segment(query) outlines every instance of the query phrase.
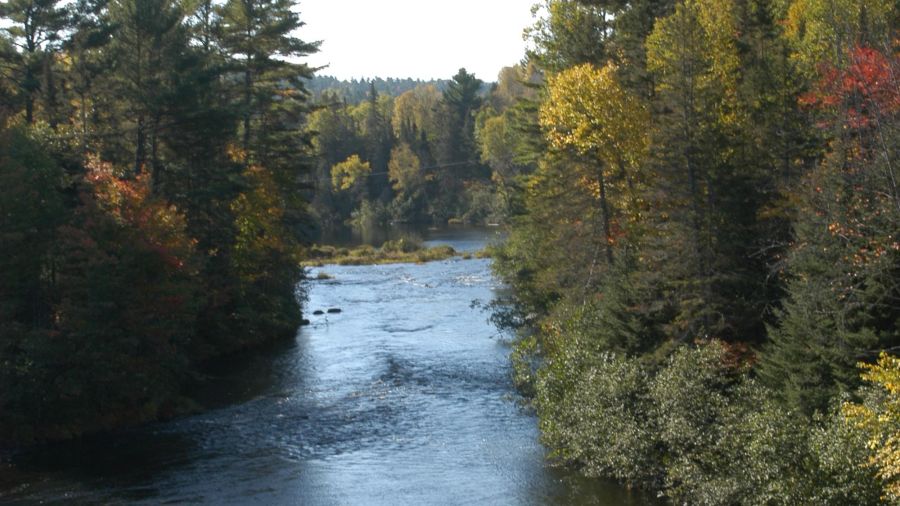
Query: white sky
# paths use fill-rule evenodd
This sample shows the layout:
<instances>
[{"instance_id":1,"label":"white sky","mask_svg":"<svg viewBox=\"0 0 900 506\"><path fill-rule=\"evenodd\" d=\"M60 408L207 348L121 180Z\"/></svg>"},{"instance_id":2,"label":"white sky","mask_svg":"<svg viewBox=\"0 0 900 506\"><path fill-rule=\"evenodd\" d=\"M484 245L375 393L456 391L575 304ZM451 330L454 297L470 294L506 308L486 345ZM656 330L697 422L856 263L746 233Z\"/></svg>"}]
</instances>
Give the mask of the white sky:
<instances>
[{"instance_id":1,"label":"white sky","mask_svg":"<svg viewBox=\"0 0 900 506\"><path fill-rule=\"evenodd\" d=\"M529 9L538 0L299 0L300 19L307 24L296 34L305 41L322 40L320 52L305 59L312 66L329 65L319 75L331 75L341 79L382 77L434 79L449 79L462 67L484 81L495 81L500 68L518 63L526 53L522 30L534 23Z\"/></svg>"}]
</instances>

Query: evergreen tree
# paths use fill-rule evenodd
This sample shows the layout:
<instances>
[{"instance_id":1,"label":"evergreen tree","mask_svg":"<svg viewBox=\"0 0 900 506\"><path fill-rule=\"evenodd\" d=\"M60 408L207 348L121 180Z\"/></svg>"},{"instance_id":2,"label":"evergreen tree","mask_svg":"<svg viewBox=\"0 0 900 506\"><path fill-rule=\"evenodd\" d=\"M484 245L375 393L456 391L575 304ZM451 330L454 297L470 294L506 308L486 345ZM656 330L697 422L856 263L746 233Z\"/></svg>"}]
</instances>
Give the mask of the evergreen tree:
<instances>
[{"instance_id":1,"label":"evergreen tree","mask_svg":"<svg viewBox=\"0 0 900 506\"><path fill-rule=\"evenodd\" d=\"M311 77L312 71L304 64L289 63L288 59L305 56L315 51L318 44L304 42L292 34L303 25L297 13L292 12L292 0L230 0L221 7L221 46L232 58L235 69L241 76L237 99L242 112L241 145L247 156L247 161L264 163L283 158L286 152L304 142L302 136L290 135L300 129L300 118L306 111L303 105L307 95L302 80Z\"/></svg>"},{"instance_id":2,"label":"evergreen tree","mask_svg":"<svg viewBox=\"0 0 900 506\"><path fill-rule=\"evenodd\" d=\"M825 409L838 391L847 391L858 384L855 362L878 355L879 351L900 345L900 291L896 282L900 267L900 244L896 243L900 228L900 200L893 167L898 139L897 115L900 110L896 81L897 61L869 48L861 47L848 52L849 67L827 71L815 92L804 100L817 106L834 134L829 155L806 179L794 228L794 246L787 262L788 296L777 326L771 330L771 344L764 354L760 373L791 405L806 412Z\"/></svg>"},{"instance_id":3,"label":"evergreen tree","mask_svg":"<svg viewBox=\"0 0 900 506\"><path fill-rule=\"evenodd\" d=\"M59 0L10 0L0 5L0 18L10 21L11 25L1 29L10 36L15 46L15 50L1 53L6 69L6 78L11 80L18 89L20 103L24 110L26 123L31 124L35 121L35 103L42 90L42 76L45 82L43 97L49 102L53 100L46 82L53 65L53 60L62 38L62 32L67 24L67 15Z\"/></svg>"}]
</instances>

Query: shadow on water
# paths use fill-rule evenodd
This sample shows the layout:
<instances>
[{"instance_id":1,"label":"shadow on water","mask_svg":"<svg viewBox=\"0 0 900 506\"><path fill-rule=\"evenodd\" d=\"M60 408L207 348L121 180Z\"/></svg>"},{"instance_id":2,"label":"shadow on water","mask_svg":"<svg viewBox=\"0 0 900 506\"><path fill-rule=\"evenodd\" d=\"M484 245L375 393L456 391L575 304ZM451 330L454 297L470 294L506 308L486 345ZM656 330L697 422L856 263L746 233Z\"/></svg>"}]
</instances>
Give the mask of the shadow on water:
<instances>
[{"instance_id":1,"label":"shadow on water","mask_svg":"<svg viewBox=\"0 0 900 506\"><path fill-rule=\"evenodd\" d=\"M97 499L97 492L107 489L116 491L115 495L130 500L144 499L155 495L154 489L144 489L143 485L154 481L157 476L176 468L180 462L186 462L196 448L196 443L182 434L159 431L147 426L126 431L86 437L78 440L34 447L13 457L9 475L16 483L0 483L0 500L15 500L20 494L24 504L36 502L35 492L41 503L77 499L81 491L88 490L88 496Z\"/></svg>"},{"instance_id":2,"label":"shadow on water","mask_svg":"<svg viewBox=\"0 0 900 506\"><path fill-rule=\"evenodd\" d=\"M197 456L202 453L203 434L192 427L199 421L218 416L216 412L248 402L268 392L277 391L289 380L295 387L300 379L292 372L297 370L283 366L299 345L296 339L288 339L270 343L254 350L222 358L205 366L202 376L188 388L191 399L206 411L202 414L105 433L87 436L74 440L32 446L7 455L0 464L0 503L19 504L82 503L150 500L158 495L158 488L152 485L162 477L192 467Z\"/></svg>"},{"instance_id":3,"label":"shadow on water","mask_svg":"<svg viewBox=\"0 0 900 506\"><path fill-rule=\"evenodd\" d=\"M304 378L298 374L296 360L304 355L297 353L298 339L285 339L269 343L251 352L239 352L219 359L205 365L202 371L202 377L190 387L190 396L205 409L215 409L249 401L265 393L282 390L287 387L296 388Z\"/></svg>"}]
</instances>

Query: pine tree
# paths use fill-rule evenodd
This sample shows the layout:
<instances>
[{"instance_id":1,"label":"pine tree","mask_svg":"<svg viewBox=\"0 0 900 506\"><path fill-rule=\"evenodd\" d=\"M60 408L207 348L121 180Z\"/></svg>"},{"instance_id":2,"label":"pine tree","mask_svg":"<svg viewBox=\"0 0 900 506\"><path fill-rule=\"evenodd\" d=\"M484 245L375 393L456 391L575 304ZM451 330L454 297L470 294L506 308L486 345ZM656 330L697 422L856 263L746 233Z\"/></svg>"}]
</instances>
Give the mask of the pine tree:
<instances>
[{"instance_id":1,"label":"pine tree","mask_svg":"<svg viewBox=\"0 0 900 506\"><path fill-rule=\"evenodd\" d=\"M11 21L11 25L1 29L10 35L16 50L1 53L6 69L6 77L15 83L24 109L26 124L32 124L35 119L35 103L42 91L41 80L49 72L53 64L53 59L62 39L62 32L67 23L66 9L61 6L60 0L11 0L0 4L0 18ZM46 99L48 89L44 87L44 95Z\"/></svg>"},{"instance_id":2,"label":"pine tree","mask_svg":"<svg viewBox=\"0 0 900 506\"><path fill-rule=\"evenodd\" d=\"M825 409L835 394L858 385L855 362L876 357L880 351L900 346L900 242L900 200L894 166L900 134L898 119L900 104L896 83L898 61L870 48L859 47L847 53L848 67L826 70L815 91L803 99L818 109L822 123L833 134L827 158L807 176L800 198L800 209L794 225L794 245L787 262L788 296L777 325L770 330L771 343L762 355L761 375L778 390L789 404L808 413Z\"/></svg>"},{"instance_id":3,"label":"pine tree","mask_svg":"<svg viewBox=\"0 0 900 506\"><path fill-rule=\"evenodd\" d=\"M292 0L230 0L221 7L221 46L231 58L234 68L240 75L237 100L242 113L241 132L242 139L241 146L246 153L248 162L258 162L268 166L272 160L292 155L291 149L303 145L304 139L298 134L302 117L307 111L304 104L308 96L302 80L312 76L311 69L304 64L290 63L289 59L305 56L316 51L317 44L304 42L292 34L303 25L297 13L292 11Z\"/></svg>"}]
</instances>

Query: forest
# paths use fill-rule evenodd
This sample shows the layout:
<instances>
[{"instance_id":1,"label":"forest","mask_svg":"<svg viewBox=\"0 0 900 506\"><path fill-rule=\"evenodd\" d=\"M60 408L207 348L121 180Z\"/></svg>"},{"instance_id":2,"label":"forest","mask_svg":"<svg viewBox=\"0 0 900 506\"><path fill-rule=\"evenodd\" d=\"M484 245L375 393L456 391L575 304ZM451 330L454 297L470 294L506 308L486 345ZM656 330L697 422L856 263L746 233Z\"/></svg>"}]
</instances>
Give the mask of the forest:
<instances>
[{"instance_id":1,"label":"forest","mask_svg":"<svg viewBox=\"0 0 900 506\"><path fill-rule=\"evenodd\" d=\"M295 333L301 319L299 284L303 246L314 227L304 194L312 165L304 122L310 108L304 83L313 73L305 64L288 61L317 50L293 34L302 25L289 0L185 3L169 0L10 0L0 5L0 16L5 22L0 42L0 337L0 445L66 438L192 411L185 389L199 377L203 362Z\"/></svg>"},{"instance_id":2,"label":"forest","mask_svg":"<svg viewBox=\"0 0 900 506\"><path fill-rule=\"evenodd\" d=\"M513 191L508 242L493 251L495 269L515 290L515 305L496 311L497 321L522 329L514 354L518 381L538 413L542 437L555 463L659 493L677 504L896 504L900 497L900 362L895 355L900 346L900 200L896 155L900 145L899 6L893 1L815 0L638 0L634 1L546 0L543 16L528 32L533 47L526 59L544 76L538 98L523 99L493 121L505 122L514 160L524 162Z\"/></svg>"},{"instance_id":3,"label":"forest","mask_svg":"<svg viewBox=\"0 0 900 506\"><path fill-rule=\"evenodd\" d=\"M312 206L318 222L325 228L346 226L363 227L385 226L391 223L444 224L448 223L499 224L509 215L508 186L522 168L515 163L511 146L507 145L506 124L497 120L519 100L537 96L527 78L523 81L521 67L507 67L500 72L499 82L488 84L463 68L448 81L426 82L402 81L336 82L317 77L316 110L310 115L308 127L313 140L316 163L313 180ZM361 86L367 91L360 96Z\"/></svg>"},{"instance_id":4,"label":"forest","mask_svg":"<svg viewBox=\"0 0 900 506\"><path fill-rule=\"evenodd\" d=\"M294 333L301 321L303 262L323 229L408 223L503 225L508 239L489 250L495 274L511 288L511 298L493 303L491 319L515 333L512 354L516 386L536 413L550 462L593 478L611 479L681 504L900 504L900 171L897 158L900 134L900 3L887 0L541 0L522 61L493 76L476 76L462 69L445 80L377 79L348 82L319 76L300 60L318 47L296 37L302 23L290 0L75 0L9 0L0 9L0 194L0 445L60 439L189 412L193 402L186 392L210 360Z\"/></svg>"}]
</instances>

